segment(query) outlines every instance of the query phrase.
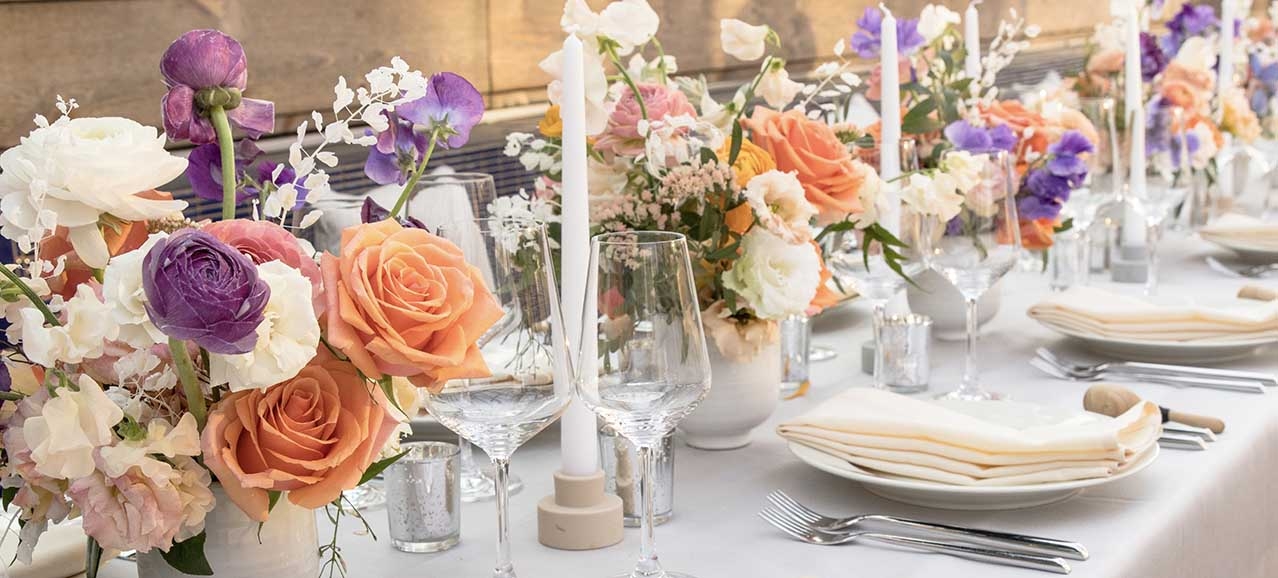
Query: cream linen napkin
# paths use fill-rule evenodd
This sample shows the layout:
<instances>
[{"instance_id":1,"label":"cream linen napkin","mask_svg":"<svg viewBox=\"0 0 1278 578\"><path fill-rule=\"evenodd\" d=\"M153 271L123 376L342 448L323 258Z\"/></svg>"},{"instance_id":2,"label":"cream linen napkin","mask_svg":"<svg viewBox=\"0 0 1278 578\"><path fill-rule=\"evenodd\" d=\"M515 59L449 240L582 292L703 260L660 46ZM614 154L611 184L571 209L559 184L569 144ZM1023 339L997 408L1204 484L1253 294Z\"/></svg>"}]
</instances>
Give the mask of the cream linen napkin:
<instances>
[{"instance_id":1,"label":"cream linen napkin","mask_svg":"<svg viewBox=\"0 0 1278 578\"><path fill-rule=\"evenodd\" d=\"M1091 417L1049 425L1020 429L979 419L930 402L868 388L854 388L830 400L806 414L777 428L781 436L864 467L897 476L968 486L1017 485L1105 477L1122 470L1131 459L1147 450L1158 438L1162 420L1156 405L1144 402L1115 419Z\"/></svg>"},{"instance_id":2,"label":"cream linen napkin","mask_svg":"<svg viewBox=\"0 0 1278 578\"><path fill-rule=\"evenodd\" d=\"M1199 230L1200 237L1210 240L1222 241L1226 244L1237 244L1264 249L1278 250L1278 224L1266 222L1249 216L1233 213L1228 213Z\"/></svg>"},{"instance_id":3,"label":"cream linen napkin","mask_svg":"<svg viewBox=\"0 0 1278 578\"><path fill-rule=\"evenodd\" d=\"M77 520L53 525L41 536L34 551L30 566L17 562L7 568L9 578L68 578L84 576L86 553L86 537L80 522ZM15 556L18 540L15 521L15 531L5 536L0 552L2 563L7 565ZM0 520L7 522L7 515Z\"/></svg>"},{"instance_id":4,"label":"cream linen napkin","mask_svg":"<svg viewBox=\"0 0 1278 578\"><path fill-rule=\"evenodd\" d=\"M1223 341L1278 336L1278 303L1239 299L1210 305L1188 303L1177 305L1153 303L1140 298L1113 293L1094 287L1076 287L1053 295L1030 307L1028 316L1047 324L1102 337L1170 341Z\"/></svg>"}]
</instances>

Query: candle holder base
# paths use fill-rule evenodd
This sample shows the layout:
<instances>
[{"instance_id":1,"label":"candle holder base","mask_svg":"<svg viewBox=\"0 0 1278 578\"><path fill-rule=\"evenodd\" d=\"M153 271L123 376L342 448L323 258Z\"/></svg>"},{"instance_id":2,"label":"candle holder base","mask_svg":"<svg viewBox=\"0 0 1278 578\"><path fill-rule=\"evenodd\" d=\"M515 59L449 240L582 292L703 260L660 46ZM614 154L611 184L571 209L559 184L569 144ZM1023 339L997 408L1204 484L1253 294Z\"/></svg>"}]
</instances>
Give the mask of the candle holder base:
<instances>
[{"instance_id":1,"label":"candle holder base","mask_svg":"<svg viewBox=\"0 0 1278 578\"><path fill-rule=\"evenodd\" d=\"M555 494L542 498L538 505L538 540L545 546L565 550L586 550L604 548L620 542L623 537L623 511L621 498L604 492L604 472L599 471L589 476L568 476L559 471L554 474Z\"/></svg>"}]
</instances>

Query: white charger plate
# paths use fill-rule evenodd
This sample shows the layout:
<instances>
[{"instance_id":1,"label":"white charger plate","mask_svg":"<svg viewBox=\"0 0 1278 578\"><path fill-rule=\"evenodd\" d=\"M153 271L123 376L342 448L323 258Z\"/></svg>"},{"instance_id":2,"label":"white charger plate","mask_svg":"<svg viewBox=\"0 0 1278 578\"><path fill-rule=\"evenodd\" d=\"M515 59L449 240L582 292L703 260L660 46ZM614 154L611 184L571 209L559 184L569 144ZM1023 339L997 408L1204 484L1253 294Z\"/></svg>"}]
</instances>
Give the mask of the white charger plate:
<instances>
[{"instance_id":1,"label":"white charger plate","mask_svg":"<svg viewBox=\"0 0 1278 578\"><path fill-rule=\"evenodd\" d=\"M1110 477L1071 481L1011 486L958 486L873 472L856 466L842 459L795 442L789 442L789 449L798 458L816 469L860 483L867 491L890 500L932 508L958 510L1011 510L1045 505L1069 499L1087 488L1108 484L1132 476L1149 466L1160 453L1157 442L1135 458L1126 469ZM1023 402L1007 401L986 402L938 401L956 410L983 419L1018 429L1067 421L1089 421L1109 418L1080 411L1068 411Z\"/></svg>"},{"instance_id":2,"label":"white charger plate","mask_svg":"<svg viewBox=\"0 0 1278 578\"><path fill-rule=\"evenodd\" d=\"M1218 237L1213 235L1200 233L1201 238L1216 245L1230 250L1236 253L1241 260L1251 264L1261 264L1278 263L1278 250L1273 248L1249 243L1239 240L1226 237Z\"/></svg>"},{"instance_id":3,"label":"white charger plate","mask_svg":"<svg viewBox=\"0 0 1278 578\"><path fill-rule=\"evenodd\" d=\"M1125 360L1181 364L1214 363L1244 358L1253 354L1258 348L1278 342L1278 336L1227 341L1162 341L1119 339L1103 337L1061 326L1042 320L1035 320L1044 326L1061 334L1077 340L1090 350L1101 355Z\"/></svg>"}]
</instances>

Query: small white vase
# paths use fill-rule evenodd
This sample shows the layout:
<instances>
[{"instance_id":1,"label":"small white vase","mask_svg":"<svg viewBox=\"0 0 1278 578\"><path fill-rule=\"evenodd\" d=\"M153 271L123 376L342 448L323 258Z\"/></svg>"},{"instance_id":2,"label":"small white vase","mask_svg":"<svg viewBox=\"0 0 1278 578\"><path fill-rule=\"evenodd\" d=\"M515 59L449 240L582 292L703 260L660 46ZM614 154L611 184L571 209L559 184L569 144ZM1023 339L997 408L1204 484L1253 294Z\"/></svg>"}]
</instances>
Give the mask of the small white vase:
<instances>
[{"instance_id":1,"label":"small white vase","mask_svg":"<svg viewBox=\"0 0 1278 578\"><path fill-rule=\"evenodd\" d=\"M957 289L938 273L928 270L914 277L918 287L907 285L907 294L910 310L914 313L929 316L933 321L933 335L938 339L944 341L957 341L965 339L966 333L965 309L962 296ZM978 328L989 322L998 312L1001 302L1001 282L996 282L978 301Z\"/></svg>"},{"instance_id":2,"label":"small white vase","mask_svg":"<svg viewBox=\"0 0 1278 578\"><path fill-rule=\"evenodd\" d=\"M736 363L721 356L712 340L708 345L712 379L710 391L694 412L682 421L679 427L687 444L695 448L709 450L725 450L741 448L750 443L753 430L771 416L779 403L781 371L780 342L765 346L750 362Z\"/></svg>"},{"instance_id":3,"label":"small white vase","mask_svg":"<svg viewBox=\"0 0 1278 578\"><path fill-rule=\"evenodd\" d=\"M312 578L318 576L320 561L315 512L295 506L284 497L277 502L267 522L261 525L260 540L258 523L250 519L232 502L216 482L212 487L217 506L207 515L205 526L206 535L205 556L217 577L240 578ZM190 576L170 567L157 549L137 556L139 578L184 578Z\"/></svg>"}]
</instances>

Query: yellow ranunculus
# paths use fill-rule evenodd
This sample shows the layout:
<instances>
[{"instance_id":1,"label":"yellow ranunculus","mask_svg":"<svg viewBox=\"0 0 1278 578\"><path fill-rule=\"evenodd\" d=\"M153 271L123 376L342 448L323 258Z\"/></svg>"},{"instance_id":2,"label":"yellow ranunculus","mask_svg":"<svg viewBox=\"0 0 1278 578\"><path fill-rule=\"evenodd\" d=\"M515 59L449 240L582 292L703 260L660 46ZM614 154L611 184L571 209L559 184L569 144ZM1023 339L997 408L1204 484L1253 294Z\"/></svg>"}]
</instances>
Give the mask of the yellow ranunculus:
<instances>
[{"instance_id":1,"label":"yellow ranunculus","mask_svg":"<svg viewBox=\"0 0 1278 578\"><path fill-rule=\"evenodd\" d=\"M736 183L743 189L751 179L758 175L777 168L776 162L768 152L755 144L748 139L744 139L737 158L732 167L734 171ZM718 158L726 162L730 155L730 147L731 143L730 138L717 153Z\"/></svg>"},{"instance_id":2,"label":"yellow ranunculus","mask_svg":"<svg viewBox=\"0 0 1278 578\"><path fill-rule=\"evenodd\" d=\"M560 114L560 105L552 105L547 110L544 116L538 123L538 130L543 136L551 138L561 138L563 130L563 123Z\"/></svg>"}]
</instances>

